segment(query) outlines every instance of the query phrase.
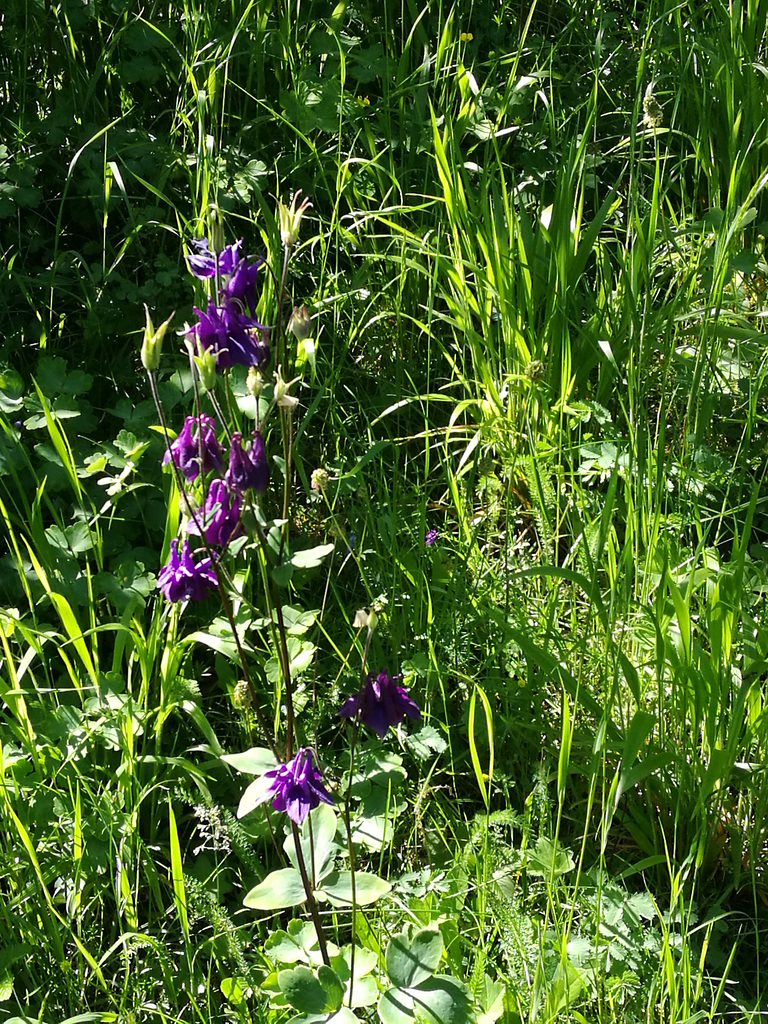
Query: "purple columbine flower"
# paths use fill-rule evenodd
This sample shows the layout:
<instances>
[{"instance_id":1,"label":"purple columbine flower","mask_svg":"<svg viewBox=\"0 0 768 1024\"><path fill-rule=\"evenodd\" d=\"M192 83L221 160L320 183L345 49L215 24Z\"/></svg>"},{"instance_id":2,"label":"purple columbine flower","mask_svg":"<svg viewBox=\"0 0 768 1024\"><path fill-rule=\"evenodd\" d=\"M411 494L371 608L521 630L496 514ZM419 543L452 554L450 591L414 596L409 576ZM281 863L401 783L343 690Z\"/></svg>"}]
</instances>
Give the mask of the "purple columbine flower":
<instances>
[{"instance_id":1,"label":"purple columbine flower","mask_svg":"<svg viewBox=\"0 0 768 1024\"><path fill-rule=\"evenodd\" d=\"M426 532L424 540L425 545L430 546L437 540L438 536L438 531L435 529L431 529Z\"/></svg>"},{"instance_id":2,"label":"purple columbine flower","mask_svg":"<svg viewBox=\"0 0 768 1024\"><path fill-rule=\"evenodd\" d=\"M215 351L217 357L216 366L218 370L226 370L237 364L264 368L270 359L270 348L266 337L267 327L241 312L241 302L234 300L229 301L223 306L216 306L210 299L205 312L195 308L199 320L187 333L196 337L203 349Z\"/></svg>"},{"instance_id":3,"label":"purple columbine flower","mask_svg":"<svg viewBox=\"0 0 768 1024\"><path fill-rule=\"evenodd\" d=\"M257 429L253 434L253 439L247 450L243 448L241 434L237 432L233 433L231 443L228 468L224 479L227 487L240 494L249 488L258 493L265 491L269 483L270 476L263 438Z\"/></svg>"},{"instance_id":4,"label":"purple columbine flower","mask_svg":"<svg viewBox=\"0 0 768 1024\"><path fill-rule=\"evenodd\" d=\"M368 674L366 681L360 691L347 699L339 711L340 717L351 718L359 713L361 722L376 732L379 737L383 737L389 727L397 725L405 715L418 720L421 716L419 707L409 696L405 688L395 682L403 676L390 677L383 671L376 676L372 673Z\"/></svg>"},{"instance_id":5,"label":"purple columbine flower","mask_svg":"<svg viewBox=\"0 0 768 1024\"><path fill-rule=\"evenodd\" d=\"M241 259L227 280L222 290L228 300L237 300L250 311L251 317L255 317L256 303L256 283L258 270L261 264L261 259L249 264L246 259Z\"/></svg>"},{"instance_id":6,"label":"purple columbine flower","mask_svg":"<svg viewBox=\"0 0 768 1024\"><path fill-rule=\"evenodd\" d=\"M208 590L217 586L217 578L209 557L198 562L194 561L188 543L185 539L179 555L178 542L175 538L171 543L171 553L168 563L159 571L157 585L167 600L174 602L182 600L203 600L207 594Z\"/></svg>"},{"instance_id":7,"label":"purple columbine flower","mask_svg":"<svg viewBox=\"0 0 768 1024\"><path fill-rule=\"evenodd\" d=\"M206 542L210 545L225 546L240 533L240 501L238 496L229 493L223 480L215 479L210 483L206 499L204 509L198 511L197 518L201 523ZM187 533L200 535L200 529L194 519L187 524Z\"/></svg>"},{"instance_id":8,"label":"purple columbine flower","mask_svg":"<svg viewBox=\"0 0 768 1024\"><path fill-rule=\"evenodd\" d=\"M202 468L204 473L213 468L222 469L222 449L215 435L215 422L212 417L201 412L200 417L190 416L186 418L183 429L165 453L163 460L164 465L172 459L182 474L190 481L194 481L200 473L200 458L202 450Z\"/></svg>"},{"instance_id":9,"label":"purple columbine flower","mask_svg":"<svg viewBox=\"0 0 768 1024\"><path fill-rule=\"evenodd\" d=\"M285 811L291 820L300 825L304 821L311 810L318 806L320 801L330 804L334 802L323 786L321 773L313 766L311 748L300 748L291 761L266 772L262 777L262 791L257 800L257 805L271 798L273 809L280 811Z\"/></svg>"},{"instance_id":10,"label":"purple columbine flower","mask_svg":"<svg viewBox=\"0 0 768 1024\"><path fill-rule=\"evenodd\" d=\"M218 268L219 275L229 275L233 272L239 260L239 248L242 243L241 239L221 251L218 256L210 250L207 238L191 240L191 245L198 252L189 253L187 257L190 269L195 276L201 279L205 279L215 276Z\"/></svg>"}]
</instances>

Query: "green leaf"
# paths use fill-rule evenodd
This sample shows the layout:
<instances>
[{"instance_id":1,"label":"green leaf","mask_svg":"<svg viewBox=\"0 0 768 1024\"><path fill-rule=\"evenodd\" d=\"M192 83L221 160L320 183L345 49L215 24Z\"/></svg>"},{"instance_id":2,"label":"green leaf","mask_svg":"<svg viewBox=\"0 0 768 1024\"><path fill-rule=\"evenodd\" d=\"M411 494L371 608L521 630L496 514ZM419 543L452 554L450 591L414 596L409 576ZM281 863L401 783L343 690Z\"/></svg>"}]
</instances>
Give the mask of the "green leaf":
<instances>
[{"instance_id":1,"label":"green leaf","mask_svg":"<svg viewBox=\"0 0 768 1024\"><path fill-rule=\"evenodd\" d=\"M260 910L277 910L297 906L305 901L306 895L299 872L293 868L287 868L272 872L260 883L249 891L244 899L244 905L250 908Z\"/></svg>"},{"instance_id":2,"label":"green leaf","mask_svg":"<svg viewBox=\"0 0 768 1024\"><path fill-rule=\"evenodd\" d=\"M268 748L254 747L239 753L222 755L221 759L239 772L256 775L261 775L278 765L275 757Z\"/></svg>"},{"instance_id":3,"label":"green leaf","mask_svg":"<svg viewBox=\"0 0 768 1024\"><path fill-rule=\"evenodd\" d=\"M309 963L309 956L302 947L293 937L283 930L279 930L270 934L264 945L264 951L270 959L278 963L291 964L299 962Z\"/></svg>"},{"instance_id":4,"label":"green leaf","mask_svg":"<svg viewBox=\"0 0 768 1024\"><path fill-rule=\"evenodd\" d=\"M325 990L311 970L304 965L278 972L278 982L280 989L291 1006L300 1011L311 1013L323 1013L326 1009L327 996Z\"/></svg>"},{"instance_id":5,"label":"green leaf","mask_svg":"<svg viewBox=\"0 0 768 1024\"><path fill-rule=\"evenodd\" d=\"M293 565L289 562L284 562L279 565L275 566L271 570L271 574L272 578L278 587L286 587L291 580L293 575Z\"/></svg>"},{"instance_id":6,"label":"green leaf","mask_svg":"<svg viewBox=\"0 0 768 1024\"><path fill-rule=\"evenodd\" d=\"M310 969L303 965L278 972L278 982L280 989L291 1006L300 1011L307 1013L320 1013L335 1012L341 1005L344 990L344 986L332 968L324 964L318 968L317 975Z\"/></svg>"},{"instance_id":7,"label":"green leaf","mask_svg":"<svg viewBox=\"0 0 768 1024\"><path fill-rule=\"evenodd\" d=\"M485 975L477 996L478 1001L483 1011L478 1020L478 1024L492 1024L504 1013L504 1004L505 986L500 982L496 981Z\"/></svg>"},{"instance_id":8,"label":"green leaf","mask_svg":"<svg viewBox=\"0 0 768 1024\"><path fill-rule=\"evenodd\" d=\"M352 947L347 945L337 954L331 957L331 965L345 985L344 1003L353 1007L371 1006L376 1002L379 992L375 978L370 977L370 972L377 966L378 958L374 951L355 945L354 966L354 978L351 973Z\"/></svg>"},{"instance_id":9,"label":"green leaf","mask_svg":"<svg viewBox=\"0 0 768 1024\"><path fill-rule=\"evenodd\" d=\"M297 636L305 633L313 626L317 619L319 613L318 610L306 610L285 605L282 609L283 620L287 634ZM274 611L273 618L276 618ZM270 621L267 618L266 623Z\"/></svg>"},{"instance_id":10,"label":"green leaf","mask_svg":"<svg viewBox=\"0 0 768 1024\"><path fill-rule=\"evenodd\" d=\"M351 1010L345 1006L341 1006L338 1010L330 1014L304 1014L290 1018L287 1024L359 1024L359 1020Z\"/></svg>"},{"instance_id":11,"label":"green leaf","mask_svg":"<svg viewBox=\"0 0 768 1024\"><path fill-rule=\"evenodd\" d=\"M325 557L332 552L335 544L331 543L318 546L301 551L295 552L292 556L291 563L295 568L302 569L312 568L320 565Z\"/></svg>"},{"instance_id":12,"label":"green leaf","mask_svg":"<svg viewBox=\"0 0 768 1024\"><path fill-rule=\"evenodd\" d=\"M378 876L365 872L355 872L354 879L354 898L353 893L352 873L347 871L343 872L334 871L322 882L322 892L332 904L350 904L354 902L359 906L369 905L388 893L391 889L390 883Z\"/></svg>"},{"instance_id":13,"label":"green leaf","mask_svg":"<svg viewBox=\"0 0 768 1024\"><path fill-rule=\"evenodd\" d=\"M330 1010L335 1012L341 1005L344 994L344 986L341 980L333 969L325 963L318 967L317 976L319 981L326 993L326 1009Z\"/></svg>"},{"instance_id":14,"label":"green leaf","mask_svg":"<svg viewBox=\"0 0 768 1024\"><path fill-rule=\"evenodd\" d=\"M434 1024L472 1024L474 1017L471 998L468 989L459 981L447 975L439 975L429 979L418 986L408 990L413 1000L415 1011Z\"/></svg>"},{"instance_id":15,"label":"green leaf","mask_svg":"<svg viewBox=\"0 0 768 1024\"><path fill-rule=\"evenodd\" d=\"M252 993L252 990L245 978L241 977L223 978L220 986L223 995L228 1002L234 1006L239 1007L243 1006Z\"/></svg>"},{"instance_id":16,"label":"green leaf","mask_svg":"<svg viewBox=\"0 0 768 1024\"><path fill-rule=\"evenodd\" d=\"M394 935L390 941L386 951L385 962L388 975L395 986L403 988L408 988L419 984L431 976L437 968L443 951L443 938L437 927L419 930L412 938L405 932Z\"/></svg>"},{"instance_id":17,"label":"green leaf","mask_svg":"<svg viewBox=\"0 0 768 1024\"><path fill-rule=\"evenodd\" d=\"M398 988L393 988L384 992L379 1000L377 1008L379 1017L384 1024L413 1024L414 1019L413 1012L413 1000L408 991Z\"/></svg>"},{"instance_id":18,"label":"green leaf","mask_svg":"<svg viewBox=\"0 0 768 1024\"><path fill-rule=\"evenodd\" d=\"M432 753L439 754L447 748L447 742L438 730L433 725L425 725L418 732L406 735L405 742L412 754L420 760L426 760Z\"/></svg>"},{"instance_id":19,"label":"green leaf","mask_svg":"<svg viewBox=\"0 0 768 1024\"><path fill-rule=\"evenodd\" d=\"M300 830L300 841L305 864L310 877L318 883L329 872L336 854L341 847L335 841L337 818L331 807L325 803L321 803L311 811ZM289 834L284 843L284 849L292 865L298 870L298 864L293 834Z\"/></svg>"},{"instance_id":20,"label":"green leaf","mask_svg":"<svg viewBox=\"0 0 768 1024\"><path fill-rule=\"evenodd\" d=\"M537 842L533 850L528 852L526 860L526 869L528 873L535 876L554 877L570 872L576 866L569 852L563 848L557 840L554 843L542 836Z\"/></svg>"},{"instance_id":21,"label":"green leaf","mask_svg":"<svg viewBox=\"0 0 768 1024\"><path fill-rule=\"evenodd\" d=\"M13 976L10 971L6 970L0 972L0 1002L4 1002L11 999L13 992Z\"/></svg>"}]
</instances>

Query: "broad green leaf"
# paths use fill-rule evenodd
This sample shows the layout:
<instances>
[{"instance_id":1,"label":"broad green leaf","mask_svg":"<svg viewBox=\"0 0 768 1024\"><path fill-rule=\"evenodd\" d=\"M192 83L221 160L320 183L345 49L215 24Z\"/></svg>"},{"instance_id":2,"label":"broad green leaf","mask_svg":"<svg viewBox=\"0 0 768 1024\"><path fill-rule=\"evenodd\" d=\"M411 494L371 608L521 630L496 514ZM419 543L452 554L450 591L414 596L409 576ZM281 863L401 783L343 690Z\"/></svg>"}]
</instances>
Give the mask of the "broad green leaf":
<instances>
[{"instance_id":1,"label":"broad green leaf","mask_svg":"<svg viewBox=\"0 0 768 1024\"><path fill-rule=\"evenodd\" d=\"M326 1009L336 1011L341 1005L344 994L344 984L330 965L322 964L317 968L317 976L319 981L326 993Z\"/></svg>"},{"instance_id":2,"label":"broad green leaf","mask_svg":"<svg viewBox=\"0 0 768 1024\"><path fill-rule=\"evenodd\" d=\"M278 972L278 983L282 992L290 1005L296 1009L308 1013L323 1013L332 1007L327 1006L328 999L326 991L312 971L307 967L302 965L291 969L286 969Z\"/></svg>"},{"instance_id":3,"label":"broad green leaf","mask_svg":"<svg viewBox=\"0 0 768 1024\"><path fill-rule=\"evenodd\" d=\"M317 619L319 612L316 610L305 610L286 605L282 607L282 612L283 620L286 630L289 635L300 635L306 632L313 626ZM274 612L272 617L275 618Z\"/></svg>"},{"instance_id":4,"label":"broad green leaf","mask_svg":"<svg viewBox=\"0 0 768 1024\"><path fill-rule=\"evenodd\" d=\"M478 1024L492 1024L504 1013L504 1004L505 986L501 982L495 981L485 974L476 997L483 1011L478 1019Z\"/></svg>"},{"instance_id":5,"label":"broad green leaf","mask_svg":"<svg viewBox=\"0 0 768 1024\"><path fill-rule=\"evenodd\" d=\"M533 850L528 852L526 860L526 869L528 873L536 876L555 877L567 873L573 869L575 865L570 853L562 847L558 841L553 842L542 836L537 842Z\"/></svg>"},{"instance_id":6,"label":"broad green leaf","mask_svg":"<svg viewBox=\"0 0 768 1024\"><path fill-rule=\"evenodd\" d=\"M304 965L278 972L278 983L288 1002L296 1009L305 1013L325 1013L334 1012L341 1006L344 990L344 986L332 968L324 964L318 968L317 974Z\"/></svg>"},{"instance_id":7,"label":"broad green leaf","mask_svg":"<svg viewBox=\"0 0 768 1024\"><path fill-rule=\"evenodd\" d=\"M408 991L400 988L393 988L384 992L379 1000L377 1008L379 1018L385 1024L414 1024L413 1007L413 1000Z\"/></svg>"},{"instance_id":8,"label":"broad green leaf","mask_svg":"<svg viewBox=\"0 0 768 1024\"><path fill-rule=\"evenodd\" d=\"M271 569L271 576L278 587L286 587L291 580L293 575L293 565L289 562L283 562L279 565L275 566Z\"/></svg>"},{"instance_id":9,"label":"broad green leaf","mask_svg":"<svg viewBox=\"0 0 768 1024\"><path fill-rule=\"evenodd\" d=\"M221 759L239 772L256 775L260 775L276 766L277 762L271 751L266 748L254 747L243 752L222 755Z\"/></svg>"},{"instance_id":10,"label":"broad green leaf","mask_svg":"<svg viewBox=\"0 0 768 1024\"><path fill-rule=\"evenodd\" d=\"M290 1018L287 1024L359 1024L359 1020L351 1010L345 1006L341 1006L338 1010L330 1014L303 1014Z\"/></svg>"},{"instance_id":11,"label":"broad green leaf","mask_svg":"<svg viewBox=\"0 0 768 1024\"><path fill-rule=\"evenodd\" d=\"M279 930L270 934L264 945L264 951L269 958L277 963L290 964L301 962L308 963L309 957L305 950L286 931Z\"/></svg>"},{"instance_id":12,"label":"broad green leaf","mask_svg":"<svg viewBox=\"0 0 768 1024\"><path fill-rule=\"evenodd\" d=\"M295 568L302 569L312 568L320 565L325 557L332 552L335 544L331 543L314 547L306 550L295 552L291 558L291 563Z\"/></svg>"},{"instance_id":13,"label":"broad green leaf","mask_svg":"<svg viewBox=\"0 0 768 1024\"><path fill-rule=\"evenodd\" d=\"M306 895L299 872L291 867L272 872L260 883L249 891L244 899L244 905L250 908L260 910L275 910L297 906L305 901Z\"/></svg>"},{"instance_id":14,"label":"broad green leaf","mask_svg":"<svg viewBox=\"0 0 768 1024\"><path fill-rule=\"evenodd\" d=\"M321 803L311 811L300 830L301 844L305 864L311 878L317 883L327 874L331 867L335 856L340 847L335 841L337 822L336 815L331 807L325 803ZM284 849L292 865L298 870L298 864L293 833L286 837Z\"/></svg>"},{"instance_id":15,"label":"broad green leaf","mask_svg":"<svg viewBox=\"0 0 768 1024\"><path fill-rule=\"evenodd\" d=\"M418 986L407 989L413 1000L414 1010L432 1024L473 1024L474 1020L471 997L465 985L459 981L447 975L438 975L427 980Z\"/></svg>"},{"instance_id":16,"label":"broad green leaf","mask_svg":"<svg viewBox=\"0 0 768 1024\"><path fill-rule=\"evenodd\" d=\"M272 961L288 964L300 962L310 964L318 964L323 962L315 928L311 922L294 919L288 923L288 931L279 930L271 934L265 944L265 951ZM338 949L332 942L326 942L327 950L331 957L338 957Z\"/></svg>"},{"instance_id":17,"label":"broad green leaf","mask_svg":"<svg viewBox=\"0 0 768 1024\"><path fill-rule=\"evenodd\" d=\"M222 979L220 987L223 995L228 1002L234 1006L242 1007L253 992L246 979L242 977L231 977Z\"/></svg>"},{"instance_id":18,"label":"broad green leaf","mask_svg":"<svg viewBox=\"0 0 768 1024\"><path fill-rule=\"evenodd\" d=\"M394 985L401 988L409 988L422 982L431 976L437 968L443 951L443 938L438 928L427 928L416 932L412 937L405 932L394 935L388 945L385 958L387 972Z\"/></svg>"},{"instance_id":19,"label":"broad green leaf","mask_svg":"<svg viewBox=\"0 0 768 1024\"><path fill-rule=\"evenodd\" d=\"M331 956L331 965L345 986L344 1004L355 1007L370 1006L375 1003L379 994L379 989L375 979L369 973L377 966L378 958L374 952L359 946L355 946L354 967L354 978L351 974L352 946L347 946L335 955Z\"/></svg>"},{"instance_id":20,"label":"broad green leaf","mask_svg":"<svg viewBox=\"0 0 768 1024\"><path fill-rule=\"evenodd\" d=\"M351 872L333 872L323 880L322 889L318 896L324 894L333 905L355 903L360 906L368 905L385 895L392 889L390 883L375 875L365 872L355 872L354 879L354 897L353 893L353 877Z\"/></svg>"}]
</instances>

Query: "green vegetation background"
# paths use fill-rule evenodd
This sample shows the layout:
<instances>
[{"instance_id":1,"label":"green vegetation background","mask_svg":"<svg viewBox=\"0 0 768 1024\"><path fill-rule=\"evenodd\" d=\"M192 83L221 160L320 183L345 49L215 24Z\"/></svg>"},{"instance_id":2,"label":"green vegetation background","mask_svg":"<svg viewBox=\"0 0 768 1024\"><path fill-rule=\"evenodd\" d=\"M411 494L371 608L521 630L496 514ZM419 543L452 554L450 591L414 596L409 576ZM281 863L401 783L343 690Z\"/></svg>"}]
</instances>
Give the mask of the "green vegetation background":
<instances>
[{"instance_id":1,"label":"green vegetation background","mask_svg":"<svg viewBox=\"0 0 768 1024\"><path fill-rule=\"evenodd\" d=\"M183 261L190 238L207 233L213 206L251 254L279 255L274 200L301 189L314 203L292 266L291 290L315 314L316 362L300 395L295 469L303 487L295 532L337 545L332 562L301 583L300 604L325 610L314 667L304 678L305 724L334 765L338 705L355 676L349 627L356 609L382 596L387 604L371 659L404 673L426 716L387 770L397 791L375 860L397 895L359 927L372 951L403 921L441 922L447 968L469 983L485 1020L751 1020L766 1009L766 717L768 538L766 475L767 2L499 3L154 2L6 0L0 15L0 594L0 1015L35 1020L206 1021L288 1019L260 994L270 922L242 908L242 893L275 864L264 833L233 818L241 786L218 756L256 743L251 716L234 702L233 640L210 606L171 616L154 593L161 550L175 530L154 412L137 359L145 308L180 329L200 299ZM191 408L191 380L169 334L160 388L167 414L179 421ZM317 465L335 480L331 512L307 486ZM260 314L274 323L274 288L264 273Z\"/></svg>"}]
</instances>

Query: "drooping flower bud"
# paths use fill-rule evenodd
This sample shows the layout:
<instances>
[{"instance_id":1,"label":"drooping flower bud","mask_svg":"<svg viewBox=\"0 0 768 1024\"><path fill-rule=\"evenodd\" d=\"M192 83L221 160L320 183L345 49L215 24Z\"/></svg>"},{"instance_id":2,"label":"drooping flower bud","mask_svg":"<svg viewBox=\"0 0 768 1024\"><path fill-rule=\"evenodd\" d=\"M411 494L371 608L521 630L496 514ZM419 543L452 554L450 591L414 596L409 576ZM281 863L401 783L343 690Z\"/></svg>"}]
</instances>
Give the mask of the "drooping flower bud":
<instances>
[{"instance_id":1,"label":"drooping flower bud","mask_svg":"<svg viewBox=\"0 0 768 1024\"><path fill-rule=\"evenodd\" d=\"M289 319L287 329L300 341L306 340L312 333L312 318L308 308L304 303L300 306L295 306Z\"/></svg>"}]
</instances>

